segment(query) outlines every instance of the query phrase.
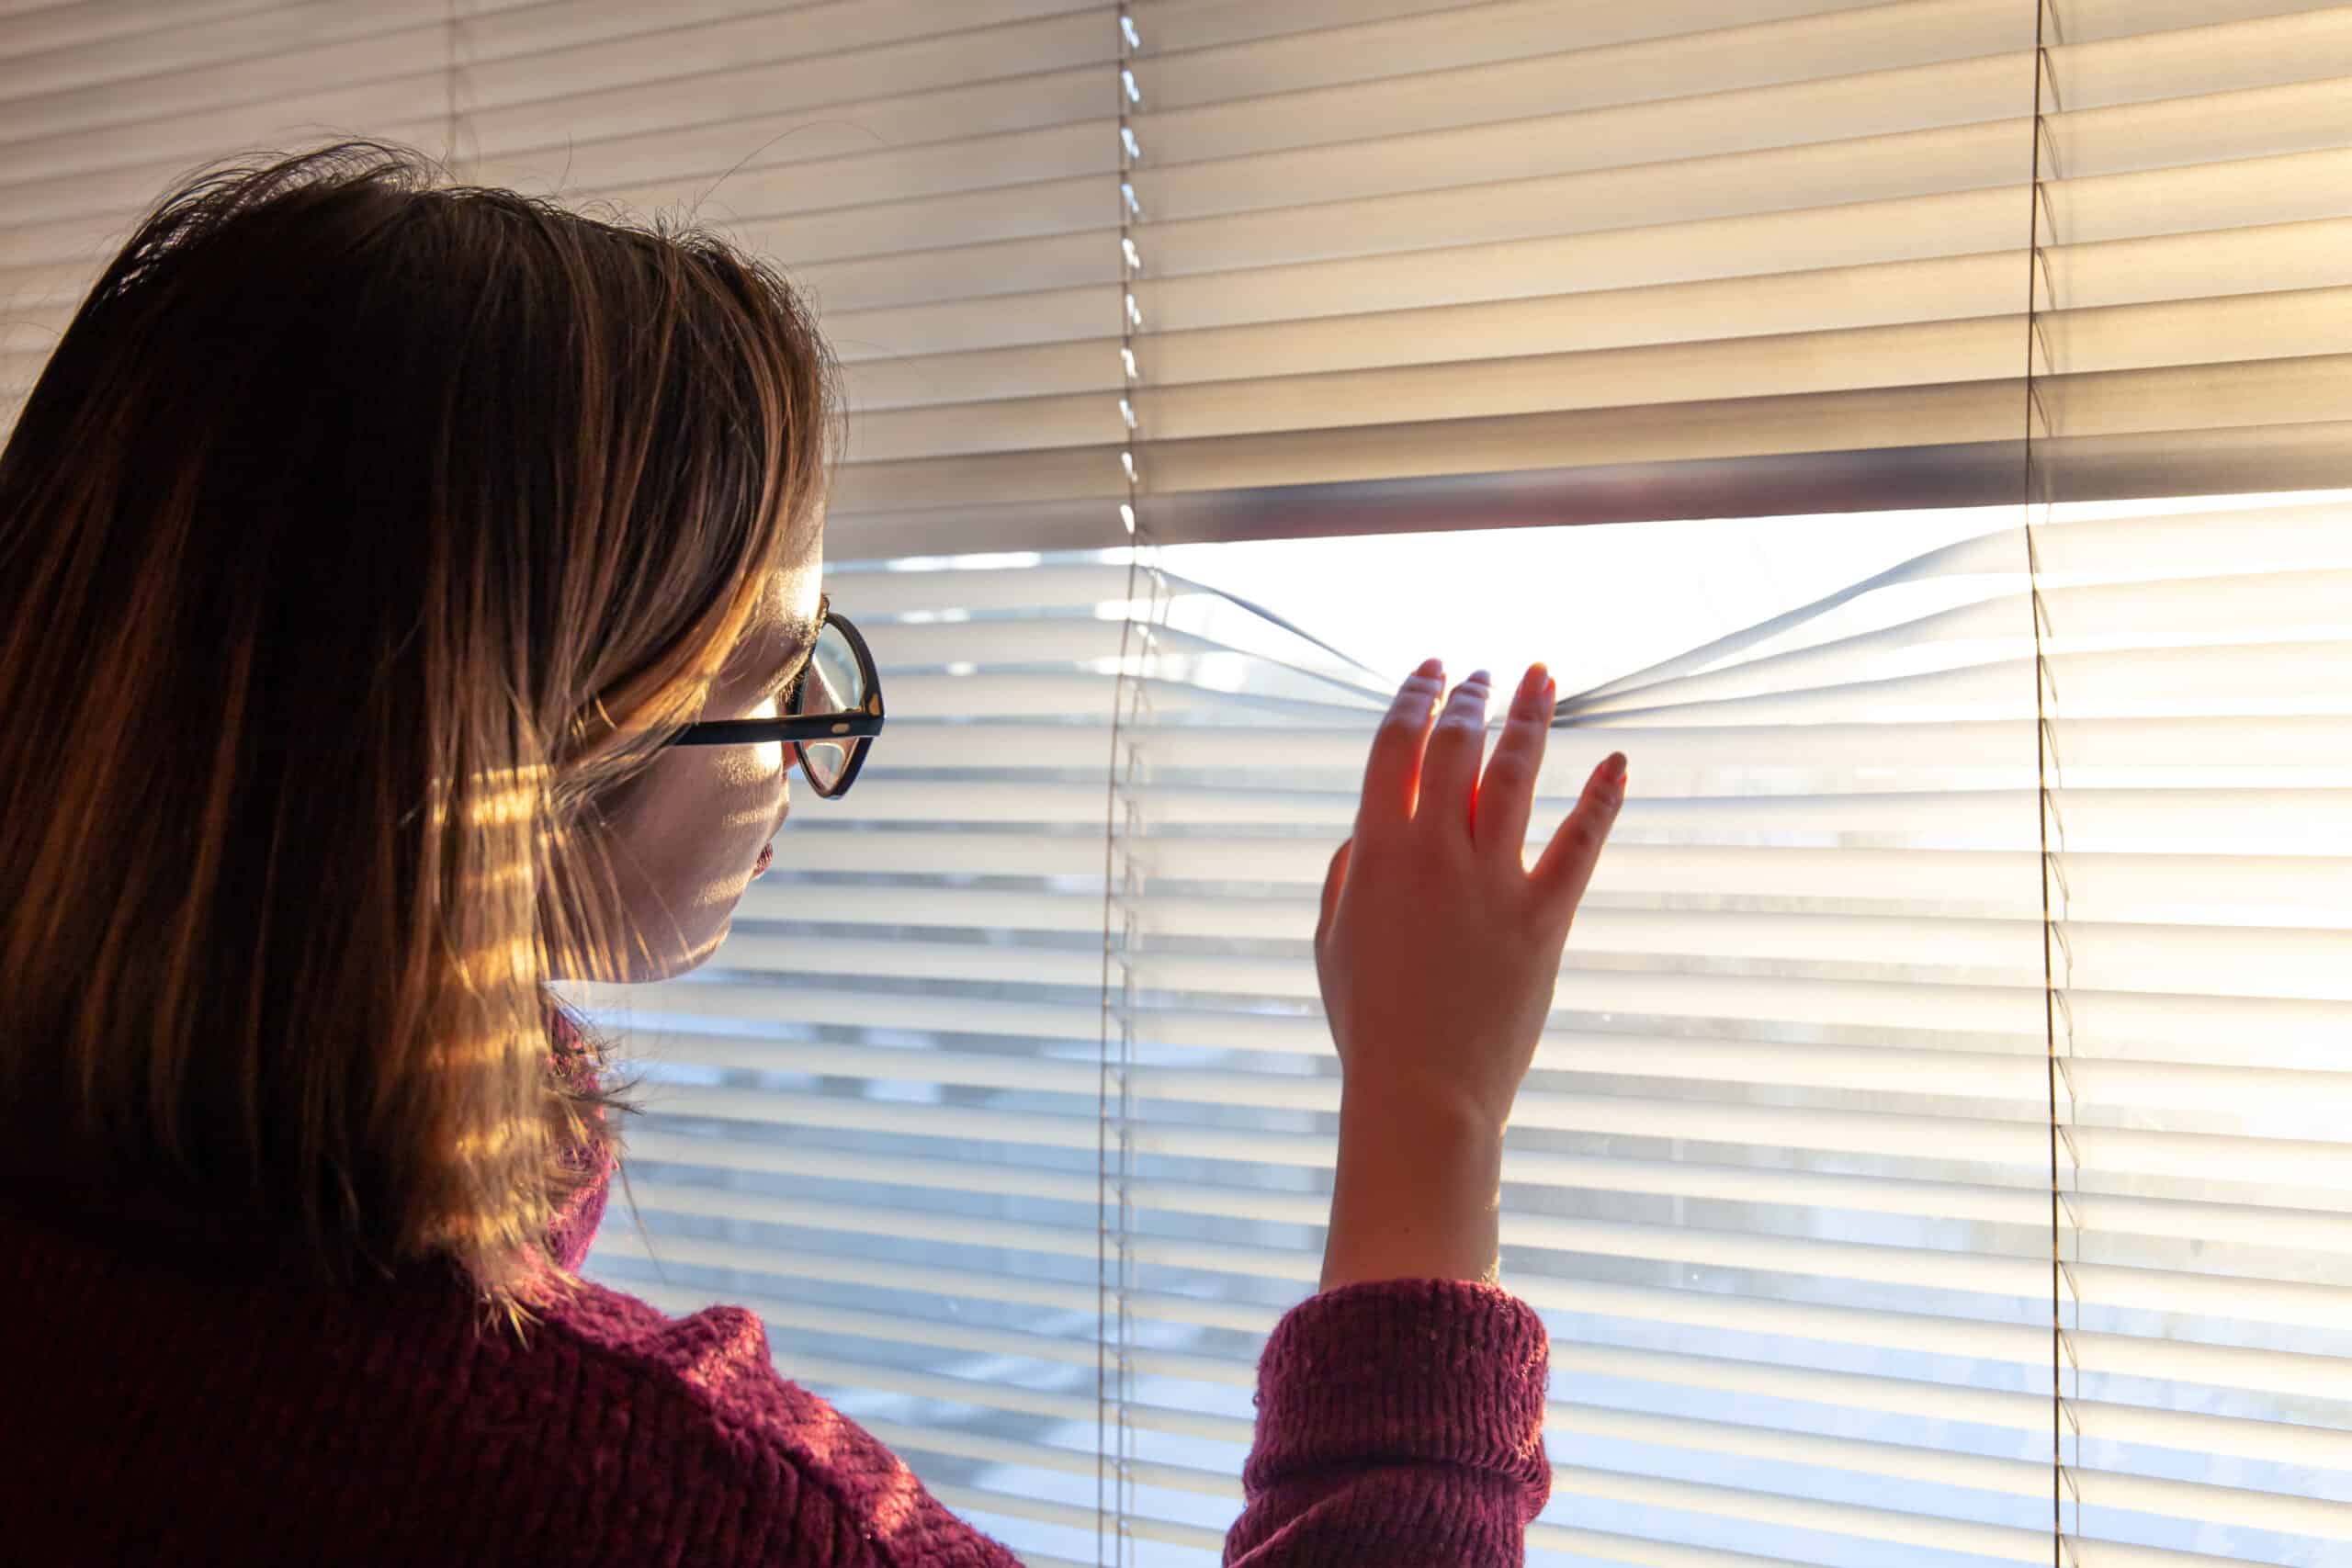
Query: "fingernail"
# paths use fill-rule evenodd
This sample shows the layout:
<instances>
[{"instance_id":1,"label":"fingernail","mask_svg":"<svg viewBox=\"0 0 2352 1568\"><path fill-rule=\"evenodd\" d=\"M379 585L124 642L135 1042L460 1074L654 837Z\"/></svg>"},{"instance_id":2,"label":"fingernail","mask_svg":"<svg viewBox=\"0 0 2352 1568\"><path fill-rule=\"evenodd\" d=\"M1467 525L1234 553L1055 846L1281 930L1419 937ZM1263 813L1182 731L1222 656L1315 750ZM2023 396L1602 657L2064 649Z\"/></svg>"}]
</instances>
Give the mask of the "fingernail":
<instances>
[{"instance_id":1,"label":"fingernail","mask_svg":"<svg viewBox=\"0 0 2352 1568\"><path fill-rule=\"evenodd\" d=\"M1556 681L1547 676L1544 687L1542 697L1544 703L1547 707L1556 705Z\"/></svg>"},{"instance_id":2,"label":"fingernail","mask_svg":"<svg viewBox=\"0 0 2352 1568\"><path fill-rule=\"evenodd\" d=\"M1415 672L1417 676L1425 677L1437 676L1442 674L1442 663L1440 658L1433 656L1427 659L1419 665Z\"/></svg>"},{"instance_id":3,"label":"fingernail","mask_svg":"<svg viewBox=\"0 0 2352 1568\"><path fill-rule=\"evenodd\" d=\"M1473 671L1464 683L1472 683L1486 684L1489 682L1489 671L1484 669L1480 669Z\"/></svg>"}]
</instances>

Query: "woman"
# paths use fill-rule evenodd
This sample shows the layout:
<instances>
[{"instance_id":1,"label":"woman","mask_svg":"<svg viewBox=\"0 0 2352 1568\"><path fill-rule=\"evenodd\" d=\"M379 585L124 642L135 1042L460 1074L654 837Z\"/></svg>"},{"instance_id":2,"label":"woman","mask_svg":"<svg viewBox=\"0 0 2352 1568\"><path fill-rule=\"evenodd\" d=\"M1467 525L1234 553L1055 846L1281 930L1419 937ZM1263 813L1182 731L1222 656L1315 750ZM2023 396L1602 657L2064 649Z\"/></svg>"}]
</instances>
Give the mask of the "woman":
<instances>
[{"instance_id":1,"label":"woman","mask_svg":"<svg viewBox=\"0 0 2352 1568\"><path fill-rule=\"evenodd\" d=\"M821 486L836 408L824 345L782 280L707 235L610 226L499 190L439 189L410 154L351 144L198 180L157 209L93 288L33 389L0 464L0 1084L12 1114L0 1222L12 1371L0 1445L1 1551L40 1563L165 1561L1000 1565L1008 1551L945 1512L876 1441L774 1371L758 1319L725 1305L677 1319L578 1275L620 1146L602 1055L545 988L550 979L657 980L707 959L787 810L787 748L729 722L862 704L861 754L880 725L850 660L807 674L820 618ZM1484 671L1446 700L1434 660L1405 682L1373 746L1354 833L1331 860L1315 947L1346 1089L1322 1292L1284 1316L1261 1361L1258 1432L1228 1562L1512 1562L1549 1483L1540 1437L1547 1341L1533 1313L1494 1285L1500 1132L1546 1012L1566 928L1623 794L1622 758L1604 763L1531 874L1520 854L1554 693L1531 669L1482 781ZM808 749L805 781L837 790L844 752Z\"/></svg>"}]
</instances>

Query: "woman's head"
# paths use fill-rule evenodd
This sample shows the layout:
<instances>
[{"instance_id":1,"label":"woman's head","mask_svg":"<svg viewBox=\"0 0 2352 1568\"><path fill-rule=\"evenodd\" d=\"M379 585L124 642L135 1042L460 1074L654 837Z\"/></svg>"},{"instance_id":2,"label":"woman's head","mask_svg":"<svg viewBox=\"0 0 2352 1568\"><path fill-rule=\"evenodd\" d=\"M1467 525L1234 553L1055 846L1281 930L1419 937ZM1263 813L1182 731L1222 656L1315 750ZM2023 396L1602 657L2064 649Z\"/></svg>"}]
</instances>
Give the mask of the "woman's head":
<instances>
[{"instance_id":1,"label":"woman's head","mask_svg":"<svg viewBox=\"0 0 2352 1568\"><path fill-rule=\"evenodd\" d=\"M205 175L164 201L96 283L30 392L0 466L0 1088L21 1115L48 1119L94 1181L131 1172L302 1224L323 1256L454 1255L507 1305L530 1277L571 1138L609 1139L600 1095L562 1089L548 1075L548 978L653 979L706 958L786 802L781 747L660 748L685 722L770 712L779 666L797 660L816 603L824 460L837 431L829 358L808 313L776 274L702 231L605 223L502 190L438 187L421 159L368 143Z\"/></svg>"}]
</instances>

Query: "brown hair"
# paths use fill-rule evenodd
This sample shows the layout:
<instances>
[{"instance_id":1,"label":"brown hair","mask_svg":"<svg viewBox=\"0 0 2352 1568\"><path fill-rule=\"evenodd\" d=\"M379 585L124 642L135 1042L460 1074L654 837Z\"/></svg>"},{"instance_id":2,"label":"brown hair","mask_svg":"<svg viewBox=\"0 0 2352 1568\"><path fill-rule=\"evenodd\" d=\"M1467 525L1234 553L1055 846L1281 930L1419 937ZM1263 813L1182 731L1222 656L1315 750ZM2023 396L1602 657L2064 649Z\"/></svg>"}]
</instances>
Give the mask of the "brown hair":
<instances>
[{"instance_id":1,"label":"brown hair","mask_svg":"<svg viewBox=\"0 0 2352 1568\"><path fill-rule=\"evenodd\" d=\"M0 460L0 1077L10 1119L53 1134L59 1191L151 1181L299 1234L324 1277L435 1254L454 1259L519 1328L550 1284L576 1285L544 1245L550 1218L618 1142L619 1092L550 1071L550 1026L580 1024L545 988L561 954L613 975L625 942L597 807L701 708L775 570L814 542L826 457L839 438L831 362L808 313L776 272L699 229L599 220L505 190L449 186L413 152L354 141L204 173L155 209L89 292L30 392Z\"/></svg>"}]
</instances>

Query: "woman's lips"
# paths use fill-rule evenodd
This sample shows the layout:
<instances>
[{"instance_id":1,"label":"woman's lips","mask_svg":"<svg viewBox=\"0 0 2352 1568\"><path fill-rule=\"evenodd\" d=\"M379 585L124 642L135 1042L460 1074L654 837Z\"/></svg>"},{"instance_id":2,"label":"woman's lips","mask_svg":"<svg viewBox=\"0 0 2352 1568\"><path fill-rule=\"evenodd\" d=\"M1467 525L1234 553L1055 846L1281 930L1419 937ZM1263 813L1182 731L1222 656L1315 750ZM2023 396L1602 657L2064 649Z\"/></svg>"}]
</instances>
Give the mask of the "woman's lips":
<instances>
[{"instance_id":1,"label":"woman's lips","mask_svg":"<svg viewBox=\"0 0 2352 1568\"><path fill-rule=\"evenodd\" d=\"M764 873L771 865L774 855L773 842L763 846L752 874L754 878Z\"/></svg>"}]
</instances>

